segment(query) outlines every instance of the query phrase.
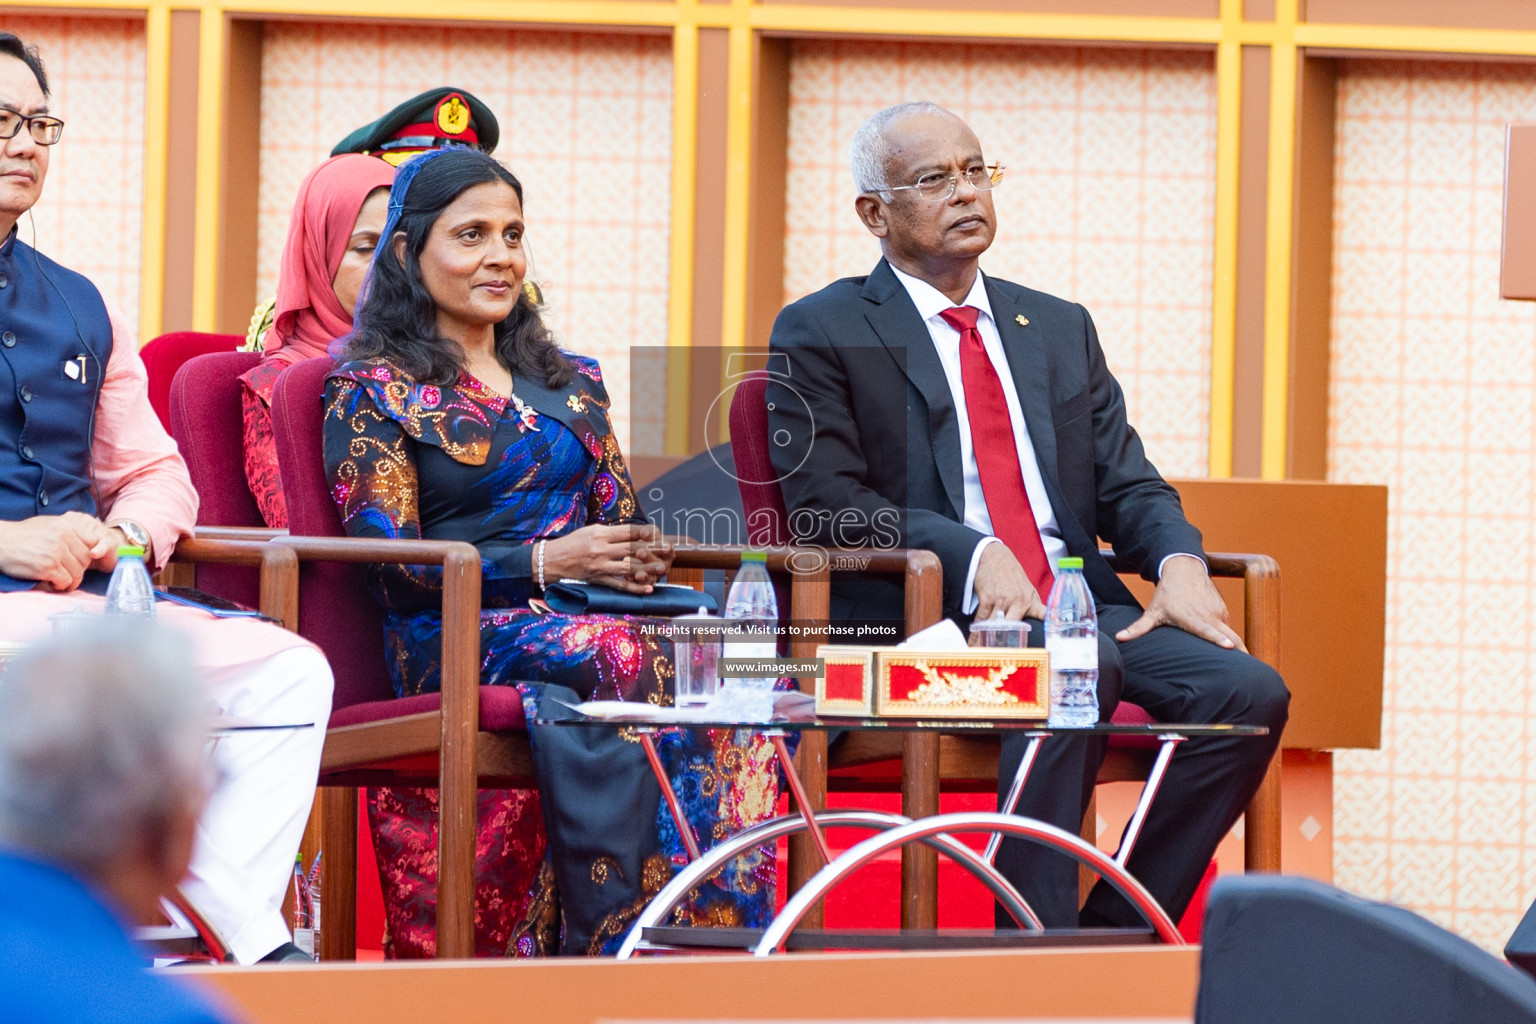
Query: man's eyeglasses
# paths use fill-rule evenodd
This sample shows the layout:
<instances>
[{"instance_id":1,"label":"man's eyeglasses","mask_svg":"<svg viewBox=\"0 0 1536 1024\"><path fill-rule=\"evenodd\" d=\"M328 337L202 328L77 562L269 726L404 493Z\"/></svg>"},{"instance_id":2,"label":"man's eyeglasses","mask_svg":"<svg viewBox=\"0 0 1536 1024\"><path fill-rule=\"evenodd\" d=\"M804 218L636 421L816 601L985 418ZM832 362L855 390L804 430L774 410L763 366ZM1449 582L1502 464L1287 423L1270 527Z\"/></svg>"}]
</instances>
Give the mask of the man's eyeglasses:
<instances>
[{"instance_id":1,"label":"man's eyeglasses","mask_svg":"<svg viewBox=\"0 0 1536 1024\"><path fill-rule=\"evenodd\" d=\"M11 110L0 108L0 139L8 140L15 137L25 124L33 141L40 145L51 146L58 142L62 134L64 123L60 118L44 115L27 116Z\"/></svg>"},{"instance_id":2,"label":"man's eyeglasses","mask_svg":"<svg viewBox=\"0 0 1536 1024\"><path fill-rule=\"evenodd\" d=\"M913 190L922 198L935 201L946 200L953 195L962 177L978 192L991 190L1003 180L1006 167L1000 163L986 166L979 165L967 168L963 175L947 175L937 172L924 175L915 184L889 187L890 192Z\"/></svg>"}]
</instances>

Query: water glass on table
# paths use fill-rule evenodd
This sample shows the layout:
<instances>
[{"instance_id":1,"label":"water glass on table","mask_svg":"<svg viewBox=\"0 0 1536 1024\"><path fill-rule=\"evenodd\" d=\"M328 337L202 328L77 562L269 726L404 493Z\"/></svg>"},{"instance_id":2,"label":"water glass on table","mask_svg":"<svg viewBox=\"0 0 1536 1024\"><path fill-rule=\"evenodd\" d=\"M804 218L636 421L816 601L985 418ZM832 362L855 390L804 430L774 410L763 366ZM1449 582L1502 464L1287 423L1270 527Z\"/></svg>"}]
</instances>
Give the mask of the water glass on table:
<instances>
[{"instance_id":1,"label":"water glass on table","mask_svg":"<svg viewBox=\"0 0 1536 1024\"><path fill-rule=\"evenodd\" d=\"M679 707L704 707L716 695L720 681L719 662L722 644L721 632L723 620L701 608L697 614L673 617L670 633L673 642L674 658L675 705Z\"/></svg>"},{"instance_id":2,"label":"water glass on table","mask_svg":"<svg viewBox=\"0 0 1536 1024\"><path fill-rule=\"evenodd\" d=\"M1005 619L999 615L989 619L972 621L968 641L970 647L991 648L1027 648L1031 627L1027 622Z\"/></svg>"}]
</instances>

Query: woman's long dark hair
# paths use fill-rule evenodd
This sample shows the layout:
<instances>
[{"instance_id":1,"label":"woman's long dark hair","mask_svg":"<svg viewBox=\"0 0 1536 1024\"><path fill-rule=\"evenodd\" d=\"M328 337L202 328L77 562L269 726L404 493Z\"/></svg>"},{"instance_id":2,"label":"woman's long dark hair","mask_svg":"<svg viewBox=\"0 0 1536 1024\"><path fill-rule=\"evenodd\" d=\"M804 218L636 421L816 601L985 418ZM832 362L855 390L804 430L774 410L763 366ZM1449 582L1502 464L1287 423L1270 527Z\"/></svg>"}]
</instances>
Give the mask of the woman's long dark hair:
<instances>
[{"instance_id":1,"label":"woman's long dark hair","mask_svg":"<svg viewBox=\"0 0 1536 1024\"><path fill-rule=\"evenodd\" d=\"M473 186L500 181L510 185L522 204L523 188L507 168L477 149L457 149L432 156L409 183L393 237L381 239L356 318L356 326L343 351L346 359L384 357L418 382L445 385L455 382L466 356L460 344L438 334L435 303L422 280L419 259L430 231L446 207ZM559 350L529 295L521 289L511 314L494 328L496 356L516 376L530 376L553 388L569 383L575 368ZM404 251L398 255L393 240L404 235Z\"/></svg>"}]
</instances>

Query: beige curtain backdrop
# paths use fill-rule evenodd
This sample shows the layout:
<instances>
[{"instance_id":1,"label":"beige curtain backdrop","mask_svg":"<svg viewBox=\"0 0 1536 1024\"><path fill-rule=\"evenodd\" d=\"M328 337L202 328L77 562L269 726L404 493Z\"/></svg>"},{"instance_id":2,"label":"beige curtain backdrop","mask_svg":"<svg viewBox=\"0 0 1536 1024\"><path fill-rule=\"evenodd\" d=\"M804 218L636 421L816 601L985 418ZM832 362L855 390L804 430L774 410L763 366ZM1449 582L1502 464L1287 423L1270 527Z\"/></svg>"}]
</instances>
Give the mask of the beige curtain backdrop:
<instances>
[{"instance_id":1,"label":"beige curtain backdrop","mask_svg":"<svg viewBox=\"0 0 1536 1024\"><path fill-rule=\"evenodd\" d=\"M1531 683L1536 457L1536 306L1498 299L1504 124L1536 117L1536 67L1499 65L1364 62L1347 64L1338 89L1335 266L1329 478L1390 485L1388 612L1383 750L1341 752L1337 758L1335 867L1337 884L1373 897L1397 901L1492 949L1499 949L1536 893L1536 703Z\"/></svg>"}]
</instances>

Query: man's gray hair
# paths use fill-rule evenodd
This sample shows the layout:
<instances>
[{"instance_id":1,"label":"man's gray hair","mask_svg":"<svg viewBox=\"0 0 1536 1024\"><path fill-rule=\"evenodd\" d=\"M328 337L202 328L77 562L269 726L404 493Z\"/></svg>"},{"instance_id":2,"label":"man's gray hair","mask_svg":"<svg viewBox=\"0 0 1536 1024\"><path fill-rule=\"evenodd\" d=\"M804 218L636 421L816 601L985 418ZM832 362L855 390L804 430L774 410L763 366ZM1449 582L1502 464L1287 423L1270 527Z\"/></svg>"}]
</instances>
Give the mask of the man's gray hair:
<instances>
[{"instance_id":1,"label":"man's gray hair","mask_svg":"<svg viewBox=\"0 0 1536 1024\"><path fill-rule=\"evenodd\" d=\"M90 875L105 866L124 845L149 831L160 832L189 802L205 796L211 770L207 752L214 711L193 667L188 642L140 619L131 627L111 621L54 636L26 650L0 672L0 843Z\"/></svg>"},{"instance_id":2,"label":"man's gray hair","mask_svg":"<svg viewBox=\"0 0 1536 1024\"><path fill-rule=\"evenodd\" d=\"M917 114L953 114L944 108L930 101L911 101L887 107L874 113L859 126L852 139L850 157L852 174L858 194L877 194L887 203L893 199L888 178L889 151L885 139L885 132L890 125L909 116Z\"/></svg>"}]
</instances>

